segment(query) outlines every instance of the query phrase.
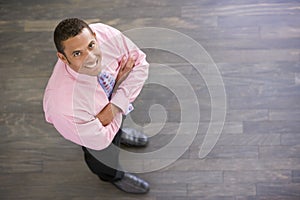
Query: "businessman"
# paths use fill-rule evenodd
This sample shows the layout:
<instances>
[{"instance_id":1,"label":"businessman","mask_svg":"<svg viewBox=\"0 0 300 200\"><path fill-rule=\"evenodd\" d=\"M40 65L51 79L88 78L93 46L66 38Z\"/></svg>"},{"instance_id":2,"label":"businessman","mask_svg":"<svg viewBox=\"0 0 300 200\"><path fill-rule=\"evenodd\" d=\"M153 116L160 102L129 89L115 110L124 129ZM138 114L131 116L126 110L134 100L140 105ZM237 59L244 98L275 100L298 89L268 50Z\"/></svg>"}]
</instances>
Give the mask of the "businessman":
<instances>
[{"instance_id":1,"label":"businessman","mask_svg":"<svg viewBox=\"0 0 300 200\"><path fill-rule=\"evenodd\" d=\"M122 128L123 117L133 110L132 103L139 94L148 76L149 65L146 60L146 55L130 40L115 28L99 23L89 25L81 19L71 18L61 21L54 30L54 41L57 51L58 59L45 90L43 104L46 121L52 124L64 138L82 146L85 160L90 170L94 173L103 181L110 182L119 189L128 193L143 194L149 192L149 183L130 173L123 171L119 165L118 158L118 151L113 147L118 147L122 144L130 146L143 147L148 144L148 138L144 134L133 129Z\"/></svg>"}]
</instances>

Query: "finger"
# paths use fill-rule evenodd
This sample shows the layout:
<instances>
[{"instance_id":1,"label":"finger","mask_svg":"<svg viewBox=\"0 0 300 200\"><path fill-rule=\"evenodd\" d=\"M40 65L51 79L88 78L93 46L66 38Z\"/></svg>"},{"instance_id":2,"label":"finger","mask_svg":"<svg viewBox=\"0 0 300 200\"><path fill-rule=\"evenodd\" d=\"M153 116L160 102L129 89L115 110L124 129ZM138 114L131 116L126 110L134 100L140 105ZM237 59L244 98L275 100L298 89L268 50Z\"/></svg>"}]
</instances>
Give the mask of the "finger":
<instances>
[{"instance_id":1,"label":"finger","mask_svg":"<svg viewBox=\"0 0 300 200\"><path fill-rule=\"evenodd\" d=\"M134 61L138 61L137 60L138 55L137 52L132 52L131 51L130 56Z\"/></svg>"},{"instance_id":2,"label":"finger","mask_svg":"<svg viewBox=\"0 0 300 200\"><path fill-rule=\"evenodd\" d=\"M130 57L127 62L125 67L127 72L128 71L129 71L134 67L135 61L132 57Z\"/></svg>"},{"instance_id":3,"label":"finger","mask_svg":"<svg viewBox=\"0 0 300 200\"><path fill-rule=\"evenodd\" d=\"M124 55L121 60L119 66L120 66L120 70L123 70L126 65L126 61L127 59L125 55Z\"/></svg>"}]
</instances>

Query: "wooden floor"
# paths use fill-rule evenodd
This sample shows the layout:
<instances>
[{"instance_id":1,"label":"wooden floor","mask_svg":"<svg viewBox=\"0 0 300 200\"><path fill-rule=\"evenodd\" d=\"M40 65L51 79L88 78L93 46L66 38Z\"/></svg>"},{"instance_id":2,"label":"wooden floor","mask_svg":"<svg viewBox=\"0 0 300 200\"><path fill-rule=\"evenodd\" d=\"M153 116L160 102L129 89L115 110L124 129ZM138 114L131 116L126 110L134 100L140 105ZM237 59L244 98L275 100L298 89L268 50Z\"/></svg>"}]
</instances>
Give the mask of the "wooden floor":
<instances>
[{"instance_id":1,"label":"wooden floor","mask_svg":"<svg viewBox=\"0 0 300 200\"><path fill-rule=\"evenodd\" d=\"M0 114L0 200L14 200L32 199L84 200L109 199L128 200L134 199L155 200L296 200L300 198L300 0L294 0L146 0L79 0L73 1L1 0L0 19L0 78L1 101ZM168 64L188 79L200 103L201 118L196 138L186 152L175 162L163 169L138 175L150 182L151 190L148 195L141 196L129 195L115 189L112 185L101 182L89 171L84 162L82 153L79 147L63 139L52 126L45 122L42 107L43 92L56 60L55 50L52 39L52 32L56 23L65 17L81 17L89 22L104 22L123 31L143 27L161 27L178 31L192 38L205 48L218 66L225 84L227 103L227 114L224 128L216 146L204 159L199 159L199 150L210 121L211 104L204 77L196 73L188 63L179 56L169 52L152 49L145 49L150 63ZM136 108L132 115L133 121L141 127L146 126L149 121L148 108L155 103L160 103L168 112L168 118L165 127L151 139L149 147L139 152L153 151L167 144L174 136L181 121L179 105L180 101L166 88L151 84L146 86L136 103ZM172 74L166 74L165 79L173 79Z\"/></svg>"}]
</instances>

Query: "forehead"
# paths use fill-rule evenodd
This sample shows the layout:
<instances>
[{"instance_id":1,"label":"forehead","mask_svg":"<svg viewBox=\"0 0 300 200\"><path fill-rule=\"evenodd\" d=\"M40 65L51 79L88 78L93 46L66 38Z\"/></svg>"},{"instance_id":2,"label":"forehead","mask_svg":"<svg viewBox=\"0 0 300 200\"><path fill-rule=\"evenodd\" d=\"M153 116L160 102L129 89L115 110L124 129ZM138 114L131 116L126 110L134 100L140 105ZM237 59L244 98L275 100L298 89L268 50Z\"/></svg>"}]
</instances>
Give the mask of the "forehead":
<instances>
[{"instance_id":1,"label":"forehead","mask_svg":"<svg viewBox=\"0 0 300 200\"><path fill-rule=\"evenodd\" d=\"M86 28L84 28L81 33L80 33L74 37L70 38L65 41L63 41L63 44L65 52L69 52L70 53L74 51L81 50L85 49L93 39L95 39L93 34Z\"/></svg>"}]
</instances>

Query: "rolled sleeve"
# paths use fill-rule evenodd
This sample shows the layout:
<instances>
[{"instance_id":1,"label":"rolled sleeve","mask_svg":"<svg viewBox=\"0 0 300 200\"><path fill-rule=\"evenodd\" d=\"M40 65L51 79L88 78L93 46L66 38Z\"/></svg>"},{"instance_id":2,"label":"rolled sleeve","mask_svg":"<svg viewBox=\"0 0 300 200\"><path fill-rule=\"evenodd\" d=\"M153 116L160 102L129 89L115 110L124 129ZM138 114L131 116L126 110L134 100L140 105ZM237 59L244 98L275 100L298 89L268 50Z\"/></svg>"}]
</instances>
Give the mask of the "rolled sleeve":
<instances>
[{"instance_id":1,"label":"rolled sleeve","mask_svg":"<svg viewBox=\"0 0 300 200\"><path fill-rule=\"evenodd\" d=\"M130 103L129 98L128 90L124 88L120 88L117 92L112 95L111 103L115 105L116 106L121 109L122 113L125 114L127 110Z\"/></svg>"},{"instance_id":2,"label":"rolled sleeve","mask_svg":"<svg viewBox=\"0 0 300 200\"><path fill-rule=\"evenodd\" d=\"M73 117L69 116L58 115L53 118L56 119L52 122L56 129L62 134L64 138L73 142L79 145L84 146L88 148L96 150L100 150L104 149L111 144L112 141L119 129L121 125L122 117L119 113L109 125L105 126L104 127L98 119L99 118L95 118L89 121L80 123L76 122Z\"/></svg>"}]
</instances>

